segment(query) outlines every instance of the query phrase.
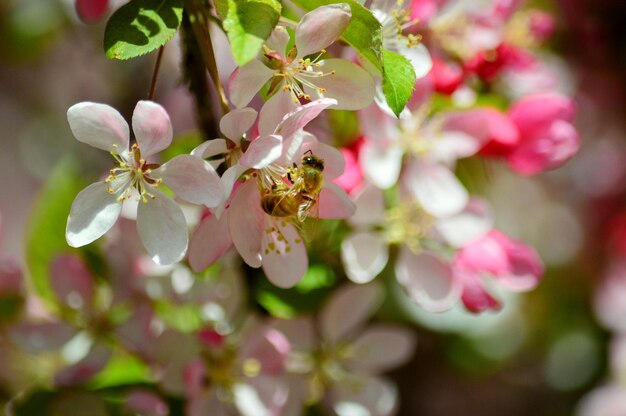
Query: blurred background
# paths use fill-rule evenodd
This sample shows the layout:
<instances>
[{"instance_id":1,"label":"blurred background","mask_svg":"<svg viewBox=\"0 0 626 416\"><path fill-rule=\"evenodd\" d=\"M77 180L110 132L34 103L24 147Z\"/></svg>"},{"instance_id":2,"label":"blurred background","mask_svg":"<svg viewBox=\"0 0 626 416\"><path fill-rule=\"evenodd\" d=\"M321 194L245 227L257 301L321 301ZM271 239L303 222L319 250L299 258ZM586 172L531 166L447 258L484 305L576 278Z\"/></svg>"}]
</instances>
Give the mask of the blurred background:
<instances>
[{"instance_id":1,"label":"blurred background","mask_svg":"<svg viewBox=\"0 0 626 416\"><path fill-rule=\"evenodd\" d=\"M418 334L418 349L413 361L389 375L398 383L401 399L400 415L441 416L541 415L554 416L575 414L582 398L601 385L626 383L626 361L614 343L626 326L626 272L622 264L626 256L626 69L626 3L622 0L557 0L531 3L554 14L558 30L545 49L575 97L580 111L576 124L584 141L580 153L563 168L531 178L518 177L494 162L487 171L466 167L472 173L472 191L484 195L493 205L498 227L536 247L548 268L540 287L529 294L507 297L503 311L471 316L460 309L439 315L425 313L405 300L400 290L390 283L389 297L379 316L413 324ZM129 61L109 61L104 55L101 44L106 19L88 25L77 20L72 0L3 0L0 6L0 176L1 254L24 265L27 245L46 244L46 237L33 232L32 217L42 215L36 204L45 183L50 193L55 191L54 172L63 163L78 163L77 174L90 181L109 168L109 156L76 142L69 130L65 113L72 104L86 100L111 104L129 120L137 99L146 99L156 54ZM177 137L195 129L193 103L182 81L179 50L176 39L166 47L155 98L169 111ZM225 51L217 51L224 61L223 75L233 70ZM606 412L597 415L626 415Z\"/></svg>"}]
</instances>

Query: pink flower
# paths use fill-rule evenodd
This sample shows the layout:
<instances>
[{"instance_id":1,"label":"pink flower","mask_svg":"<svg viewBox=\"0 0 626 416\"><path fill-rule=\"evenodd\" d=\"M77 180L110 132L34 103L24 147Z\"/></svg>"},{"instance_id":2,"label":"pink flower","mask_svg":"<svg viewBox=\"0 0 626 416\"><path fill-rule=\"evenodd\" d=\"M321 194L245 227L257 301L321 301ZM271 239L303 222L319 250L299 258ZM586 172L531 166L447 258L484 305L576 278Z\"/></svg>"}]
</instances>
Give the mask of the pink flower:
<instances>
[{"instance_id":1,"label":"pink flower","mask_svg":"<svg viewBox=\"0 0 626 416\"><path fill-rule=\"evenodd\" d=\"M438 57L434 56L432 69L429 74L433 81L435 91L443 94L450 95L464 82L464 74L462 68L454 62L448 62Z\"/></svg>"},{"instance_id":2,"label":"pink flower","mask_svg":"<svg viewBox=\"0 0 626 416\"><path fill-rule=\"evenodd\" d=\"M453 262L453 267L456 274L462 282L464 287L462 297L463 302L470 311L477 312L487 309L499 309L499 302L486 291L483 282L484 276L492 276L501 287L515 292L532 290L537 285L544 271L543 264L533 248L523 243L513 240L498 230L493 230L484 236L464 246L456 255Z\"/></svg>"},{"instance_id":3,"label":"pink flower","mask_svg":"<svg viewBox=\"0 0 626 416\"><path fill-rule=\"evenodd\" d=\"M333 180L333 181L349 194L360 187L363 181L363 175L358 160L358 146L343 148L339 149L345 160L345 168L343 174Z\"/></svg>"},{"instance_id":4,"label":"pink flower","mask_svg":"<svg viewBox=\"0 0 626 416\"><path fill-rule=\"evenodd\" d=\"M559 167L578 152L580 145L580 140L577 130L572 124L575 114L575 103L568 97L558 94L553 93L530 95L515 102L508 112L510 119L517 127L520 133L520 142L511 153L507 155L507 162L512 169L522 175L533 175L543 171Z\"/></svg>"},{"instance_id":5,"label":"pink flower","mask_svg":"<svg viewBox=\"0 0 626 416\"><path fill-rule=\"evenodd\" d=\"M78 15L83 21L89 23L94 22L98 20L103 17L107 10L109 5L109 0L75 0L75 8Z\"/></svg>"}]
</instances>

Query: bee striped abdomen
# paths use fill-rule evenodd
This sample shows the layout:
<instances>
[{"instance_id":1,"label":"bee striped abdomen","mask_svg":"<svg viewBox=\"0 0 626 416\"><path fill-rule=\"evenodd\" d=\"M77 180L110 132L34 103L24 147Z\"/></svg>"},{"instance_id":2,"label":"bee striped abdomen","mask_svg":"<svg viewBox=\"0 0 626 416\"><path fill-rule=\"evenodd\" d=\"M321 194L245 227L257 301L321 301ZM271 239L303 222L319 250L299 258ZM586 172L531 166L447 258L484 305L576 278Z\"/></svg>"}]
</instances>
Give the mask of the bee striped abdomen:
<instances>
[{"instance_id":1,"label":"bee striped abdomen","mask_svg":"<svg viewBox=\"0 0 626 416\"><path fill-rule=\"evenodd\" d=\"M262 198L261 202L262 210L269 215L279 217L289 217L297 214L301 202L295 198L290 198L280 194L270 194Z\"/></svg>"}]
</instances>

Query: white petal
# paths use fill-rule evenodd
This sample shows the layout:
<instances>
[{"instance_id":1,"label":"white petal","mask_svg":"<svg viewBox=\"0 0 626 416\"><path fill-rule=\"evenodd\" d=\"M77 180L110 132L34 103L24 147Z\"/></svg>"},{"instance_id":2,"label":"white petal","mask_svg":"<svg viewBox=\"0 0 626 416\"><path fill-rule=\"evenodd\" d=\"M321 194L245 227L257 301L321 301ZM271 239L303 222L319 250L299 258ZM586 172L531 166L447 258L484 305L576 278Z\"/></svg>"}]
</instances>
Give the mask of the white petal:
<instances>
[{"instance_id":1,"label":"white petal","mask_svg":"<svg viewBox=\"0 0 626 416\"><path fill-rule=\"evenodd\" d=\"M334 99L325 98L313 101L297 108L289 114L285 115L283 119L277 127L274 133L287 138L306 126L311 121L315 118L325 109L337 103Z\"/></svg>"},{"instance_id":2,"label":"white petal","mask_svg":"<svg viewBox=\"0 0 626 416\"><path fill-rule=\"evenodd\" d=\"M273 75L274 71L266 66L260 61L255 59L244 66L239 68L232 74L228 84L231 102L238 108L245 107L262 87Z\"/></svg>"},{"instance_id":3,"label":"white petal","mask_svg":"<svg viewBox=\"0 0 626 416\"><path fill-rule=\"evenodd\" d=\"M277 135L269 135L267 136L260 137L252 141L244 154L239 161L240 165L256 169L260 169L266 167L271 163L277 160L281 156L282 150L282 137Z\"/></svg>"},{"instance_id":4,"label":"white petal","mask_svg":"<svg viewBox=\"0 0 626 416\"><path fill-rule=\"evenodd\" d=\"M403 151L399 146L395 146L387 148L380 147L367 142L362 147L359 157L359 161L363 169L363 173L366 179L377 186L382 189L387 189L396 184L398 180L400 173Z\"/></svg>"},{"instance_id":5,"label":"white petal","mask_svg":"<svg viewBox=\"0 0 626 416\"><path fill-rule=\"evenodd\" d=\"M266 46L272 50L278 52L282 56L286 53L286 49L289 42L290 38L289 34L285 27L280 25L276 26L266 41Z\"/></svg>"},{"instance_id":6,"label":"white petal","mask_svg":"<svg viewBox=\"0 0 626 416\"><path fill-rule=\"evenodd\" d=\"M183 154L175 157L153 172L153 176L162 178L165 184L179 197L193 204L203 204L209 207L215 207L222 202L224 194L223 185L219 177L211 165L202 159L196 156Z\"/></svg>"},{"instance_id":7,"label":"white petal","mask_svg":"<svg viewBox=\"0 0 626 416\"><path fill-rule=\"evenodd\" d=\"M368 183L360 190L354 198L356 206L355 214L348 220L350 224L358 226L364 226L371 225L382 222L385 208L385 204L383 192L380 188Z\"/></svg>"},{"instance_id":8,"label":"white petal","mask_svg":"<svg viewBox=\"0 0 626 416\"><path fill-rule=\"evenodd\" d=\"M227 153L227 148L225 139L213 139L202 143L192 150L191 155L199 157L203 159L212 157L218 155Z\"/></svg>"},{"instance_id":9,"label":"white petal","mask_svg":"<svg viewBox=\"0 0 626 416\"><path fill-rule=\"evenodd\" d=\"M493 227L493 218L491 208L486 201L478 198L472 198L463 211L457 215L439 220L436 225L436 229L446 240L452 246L460 248L488 232Z\"/></svg>"},{"instance_id":10,"label":"white petal","mask_svg":"<svg viewBox=\"0 0 626 416\"><path fill-rule=\"evenodd\" d=\"M191 239L189 246L189 262L191 267L195 272L199 272L205 269L225 254L230 248L232 244L228 227L227 215L223 215L219 220L212 215L203 220L195 231Z\"/></svg>"},{"instance_id":11,"label":"white petal","mask_svg":"<svg viewBox=\"0 0 626 416\"><path fill-rule=\"evenodd\" d=\"M395 42L397 52L401 54L411 62L417 78L418 79L422 78L427 75L430 71L433 65L432 59L427 48L421 43L413 47L408 47L405 42L399 41L401 42Z\"/></svg>"},{"instance_id":12,"label":"white petal","mask_svg":"<svg viewBox=\"0 0 626 416\"><path fill-rule=\"evenodd\" d=\"M405 177L409 190L422 206L425 211L439 218L447 217L455 214L461 212L468 202L469 196L467 191L455 175L447 166L422 159L416 160L410 164Z\"/></svg>"},{"instance_id":13,"label":"white petal","mask_svg":"<svg viewBox=\"0 0 626 416\"><path fill-rule=\"evenodd\" d=\"M429 156L433 161L439 161L451 165L458 159L474 155L482 146L481 142L474 137L466 133L458 131L446 131L434 138L430 142L432 146Z\"/></svg>"},{"instance_id":14,"label":"white petal","mask_svg":"<svg viewBox=\"0 0 626 416\"><path fill-rule=\"evenodd\" d=\"M341 256L345 271L351 281L361 284L366 283L374 279L384 268L388 260L388 247L384 240L378 235L367 232L359 232L351 235L342 241L341 250Z\"/></svg>"},{"instance_id":15,"label":"white petal","mask_svg":"<svg viewBox=\"0 0 626 416\"><path fill-rule=\"evenodd\" d=\"M171 144L173 133L171 122L169 116L163 107L158 104L151 101L139 101L136 106L132 118L132 126L136 141L141 151L142 157L146 158L163 150Z\"/></svg>"},{"instance_id":16,"label":"white petal","mask_svg":"<svg viewBox=\"0 0 626 416\"><path fill-rule=\"evenodd\" d=\"M293 319L282 319L273 321L271 326L281 332L288 339L293 351L304 352L311 352L316 344L316 335L313 321L307 317L298 317Z\"/></svg>"},{"instance_id":17,"label":"white petal","mask_svg":"<svg viewBox=\"0 0 626 416\"><path fill-rule=\"evenodd\" d=\"M426 253L415 255L408 249L403 247L396 265L396 277L412 299L426 310L433 312L443 312L453 307L460 295L460 282L454 276L451 267L436 257Z\"/></svg>"},{"instance_id":18,"label":"white petal","mask_svg":"<svg viewBox=\"0 0 626 416\"><path fill-rule=\"evenodd\" d=\"M137 228L142 242L148 253L157 264L162 265L172 264L181 260L184 256L187 248L188 240L187 225L181 209L171 198L157 190L153 190L154 199L148 199L148 202L139 204L137 216Z\"/></svg>"},{"instance_id":19,"label":"white petal","mask_svg":"<svg viewBox=\"0 0 626 416\"><path fill-rule=\"evenodd\" d=\"M248 107L245 108L233 110L222 117L220 121L220 129L224 136L230 139L234 142L238 144L243 136L252 126L257 116L256 110Z\"/></svg>"},{"instance_id":20,"label":"white petal","mask_svg":"<svg viewBox=\"0 0 626 416\"><path fill-rule=\"evenodd\" d=\"M315 143L304 142L301 148L301 153L304 154L310 149L314 154L324 160L324 169L323 174L324 180L331 180L340 176L344 172L345 166L345 160L343 155L337 148L315 140Z\"/></svg>"},{"instance_id":21,"label":"white petal","mask_svg":"<svg viewBox=\"0 0 626 416\"><path fill-rule=\"evenodd\" d=\"M357 339L352 345L354 354L350 361L350 367L359 370L365 370L369 373L380 373L385 372L402 365L409 361L415 351L417 340L413 331L399 326L379 325L368 327Z\"/></svg>"},{"instance_id":22,"label":"white petal","mask_svg":"<svg viewBox=\"0 0 626 416\"><path fill-rule=\"evenodd\" d=\"M351 10L349 5L345 3L339 3L319 7L308 13L302 17L295 30L295 41L298 51L298 57L302 57L317 52L329 46L337 40L347 27L351 19Z\"/></svg>"},{"instance_id":23,"label":"white petal","mask_svg":"<svg viewBox=\"0 0 626 416\"><path fill-rule=\"evenodd\" d=\"M128 150L129 142L129 129L128 125L120 113L116 110L108 105L90 102L83 102L74 105L68 109L67 116L70 127L77 140L103 150L110 152L121 153Z\"/></svg>"},{"instance_id":24,"label":"white petal","mask_svg":"<svg viewBox=\"0 0 626 416\"><path fill-rule=\"evenodd\" d=\"M263 236L262 245L262 264L264 272L270 281L275 285L282 288L294 287L304 276L308 268L308 258L306 248L303 241L296 228L292 224L281 219L270 219L267 215L266 227L273 227L273 232L266 231Z\"/></svg>"},{"instance_id":25,"label":"white petal","mask_svg":"<svg viewBox=\"0 0 626 416\"><path fill-rule=\"evenodd\" d=\"M66 230L66 239L69 245L73 247L81 247L94 241L103 235L114 225L118 218L122 208L122 204L116 201L117 195L107 192L107 185L103 182L96 182L86 188L78 194L72 205L68 219Z\"/></svg>"},{"instance_id":26,"label":"white petal","mask_svg":"<svg viewBox=\"0 0 626 416\"><path fill-rule=\"evenodd\" d=\"M383 298L383 289L379 285L372 283L365 285L345 285L332 293L331 297L327 302L320 314L320 329L323 339L331 343L335 343L343 340L354 332L368 320L379 306Z\"/></svg>"},{"instance_id":27,"label":"white petal","mask_svg":"<svg viewBox=\"0 0 626 416\"><path fill-rule=\"evenodd\" d=\"M286 91L279 90L264 104L260 111L259 116L258 131L261 136L273 134L285 116L293 111L300 106L291 99L291 94Z\"/></svg>"},{"instance_id":28,"label":"white petal","mask_svg":"<svg viewBox=\"0 0 626 416\"><path fill-rule=\"evenodd\" d=\"M369 377L365 376L357 380L353 383L343 383L335 385L333 390L334 402L334 409L338 416L388 416L394 414L397 406L397 391L395 386L388 381L375 377Z\"/></svg>"},{"instance_id":29,"label":"white petal","mask_svg":"<svg viewBox=\"0 0 626 416\"><path fill-rule=\"evenodd\" d=\"M372 104L358 112L359 119L361 126L361 130L366 138L366 142L372 142L377 145L383 147L393 146L400 137L399 123L391 111L388 115L376 105ZM385 101L383 95L383 101Z\"/></svg>"},{"instance_id":30,"label":"white petal","mask_svg":"<svg viewBox=\"0 0 626 416\"><path fill-rule=\"evenodd\" d=\"M337 105L332 109L355 110L361 109L369 105L373 101L375 92L375 84L371 75L361 67L349 61L342 59L329 59L323 61L323 66L319 69L325 73L329 73L334 70L336 73L317 78L306 77L317 87L327 89L322 95L327 98L333 98L337 100ZM306 88L307 93L314 97L319 95L317 91Z\"/></svg>"},{"instance_id":31,"label":"white petal","mask_svg":"<svg viewBox=\"0 0 626 416\"><path fill-rule=\"evenodd\" d=\"M351 217L354 213L356 209L356 205L352 201L344 190L336 184L332 182L326 182L318 197L319 210L318 214L319 218L328 219L343 219Z\"/></svg>"},{"instance_id":32,"label":"white petal","mask_svg":"<svg viewBox=\"0 0 626 416\"><path fill-rule=\"evenodd\" d=\"M264 222L265 214L261 207L261 201L256 180L249 180L236 190L236 193L231 202L228 213L228 222L231 236L234 245L244 261L251 267L261 267L261 243L264 232Z\"/></svg>"}]
</instances>

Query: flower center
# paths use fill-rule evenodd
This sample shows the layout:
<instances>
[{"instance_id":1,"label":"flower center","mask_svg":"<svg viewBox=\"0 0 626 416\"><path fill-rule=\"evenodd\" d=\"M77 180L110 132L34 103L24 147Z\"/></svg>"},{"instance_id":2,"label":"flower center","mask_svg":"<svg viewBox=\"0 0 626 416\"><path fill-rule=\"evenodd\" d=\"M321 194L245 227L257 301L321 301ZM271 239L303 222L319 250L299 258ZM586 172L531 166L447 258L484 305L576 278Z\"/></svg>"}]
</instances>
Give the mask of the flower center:
<instances>
[{"instance_id":1,"label":"flower center","mask_svg":"<svg viewBox=\"0 0 626 416\"><path fill-rule=\"evenodd\" d=\"M286 63L280 66L279 70L273 74L278 83L284 79L283 91L290 93L293 101L300 105L300 99L311 100L311 95L305 92L305 87L317 92L318 96L322 98L327 89L315 85L315 79L335 75L336 71L332 70L328 72L323 71L324 60L319 59L327 52L323 49L316 57L312 58L287 59Z\"/></svg>"},{"instance_id":2,"label":"flower center","mask_svg":"<svg viewBox=\"0 0 626 416\"><path fill-rule=\"evenodd\" d=\"M117 202L121 202L136 195L135 190L138 194L137 199L145 203L150 199L154 199L157 197L149 191L157 188L162 181L162 178L154 178L150 175L153 169L158 168L159 164L149 164L141 157L141 153L137 144L134 144L129 152L119 154L112 152L111 153L118 166L110 170L110 175L106 178L105 183L108 184L107 192L118 195Z\"/></svg>"},{"instance_id":3,"label":"flower center","mask_svg":"<svg viewBox=\"0 0 626 416\"><path fill-rule=\"evenodd\" d=\"M393 8L389 12L376 10L373 11L375 16L380 22L382 26L383 38L383 42L388 44L398 42L405 43L408 48L417 46L422 40L422 35L409 34L405 36L403 32L412 27L418 23L418 19L410 19L411 10L405 7L404 0L398 0Z\"/></svg>"},{"instance_id":4,"label":"flower center","mask_svg":"<svg viewBox=\"0 0 626 416\"><path fill-rule=\"evenodd\" d=\"M419 253L422 249L422 244L423 240L427 239L430 231L435 222L435 218L423 210L421 206L414 201L410 201L399 205L390 209L385 212L385 239L390 244L404 244L415 253Z\"/></svg>"}]
</instances>

